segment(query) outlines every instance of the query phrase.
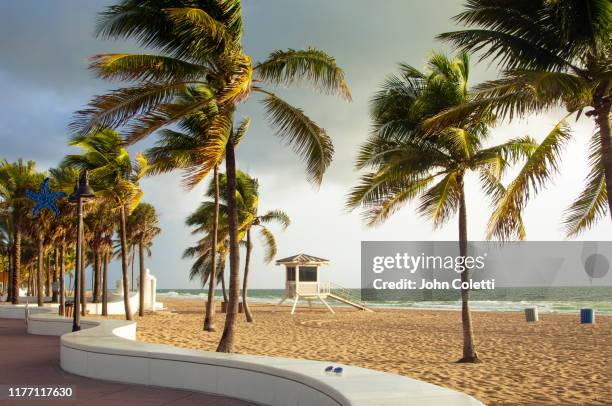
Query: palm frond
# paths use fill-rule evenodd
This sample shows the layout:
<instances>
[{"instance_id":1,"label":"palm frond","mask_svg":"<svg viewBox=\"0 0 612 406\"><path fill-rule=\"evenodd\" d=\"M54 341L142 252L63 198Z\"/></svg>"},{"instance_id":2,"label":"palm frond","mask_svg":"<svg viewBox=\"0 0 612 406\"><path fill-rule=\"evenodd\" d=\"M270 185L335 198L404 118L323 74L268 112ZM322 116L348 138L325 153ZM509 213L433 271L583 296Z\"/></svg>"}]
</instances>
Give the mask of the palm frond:
<instances>
[{"instance_id":1,"label":"palm frond","mask_svg":"<svg viewBox=\"0 0 612 406\"><path fill-rule=\"evenodd\" d=\"M333 146L330 138L325 131L304 114L303 110L293 106L271 93L267 93L263 101L267 116L276 130L277 135L285 139L287 144L306 162L306 170L309 181L320 185L325 171L331 162L333 154Z\"/></svg>"},{"instance_id":2,"label":"palm frond","mask_svg":"<svg viewBox=\"0 0 612 406\"><path fill-rule=\"evenodd\" d=\"M174 58L161 55L147 54L136 54L116 53L114 54L101 54L93 56L89 67L98 77L109 80L130 81L163 82L170 81L189 81L201 79L210 71L207 68L201 65L191 63Z\"/></svg>"},{"instance_id":3,"label":"palm frond","mask_svg":"<svg viewBox=\"0 0 612 406\"><path fill-rule=\"evenodd\" d=\"M595 131L591 141L589 157L590 167L590 172L586 180L585 189L566 211L563 220L568 238L577 235L593 226L599 220L605 217L608 211L608 206L606 184L602 152L601 154L600 133Z\"/></svg>"},{"instance_id":4,"label":"palm frond","mask_svg":"<svg viewBox=\"0 0 612 406\"><path fill-rule=\"evenodd\" d=\"M270 230L263 226L262 225L259 229L260 234L264 243L265 251L264 262L269 263L273 260L277 253L277 247L276 240L273 234Z\"/></svg>"},{"instance_id":5,"label":"palm frond","mask_svg":"<svg viewBox=\"0 0 612 406\"><path fill-rule=\"evenodd\" d=\"M242 120L238 126L238 127L233 133L233 143L236 147L239 144L246 135L250 126L251 120L247 117Z\"/></svg>"},{"instance_id":6,"label":"palm frond","mask_svg":"<svg viewBox=\"0 0 612 406\"><path fill-rule=\"evenodd\" d=\"M105 95L95 96L86 108L76 112L73 120L68 127L74 133L85 135L102 128L116 128L122 126L135 116L146 113L157 108L161 105L169 102L180 93L185 91L189 83L185 82L171 82L167 83L146 83L132 87L117 89Z\"/></svg>"},{"instance_id":7,"label":"palm frond","mask_svg":"<svg viewBox=\"0 0 612 406\"><path fill-rule=\"evenodd\" d=\"M427 216L432 219L435 227L439 227L447 221L451 216L455 214L459 206L460 188L461 186L458 181L458 174L455 172L451 172L434 185L421 196L421 202L418 209L422 214Z\"/></svg>"},{"instance_id":8,"label":"palm frond","mask_svg":"<svg viewBox=\"0 0 612 406\"><path fill-rule=\"evenodd\" d=\"M263 224L268 224L274 221L279 222L284 230L291 224L290 216L289 218L288 214L281 210L272 210L259 217L259 221Z\"/></svg>"},{"instance_id":9,"label":"palm frond","mask_svg":"<svg viewBox=\"0 0 612 406\"><path fill-rule=\"evenodd\" d=\"M297 50L291 49L284 51L276 51L271 54L266 61L256 65L254 69L260 79L277 85L290 85L302 81L306 81L312 84L315 88L331 94L338 94L350 101L351 95L342 70L338 67L334 58L319 49L309 48L305 50Z\"/></svg>"},{"instance_id":10,"label":"palm frond","mask_svg":"<svg viewBox=\"0 0 612 406\"><path fill-rule=\"evenodd\" d=\"M508 187L505 195L500 200L497 207L489 220L487 236L495 236L502 240L506 240L516 232L518 226L513 217L507 214L521 212L532 194L543 188L558 169L560 151L571 136L571 132L565 121L563 120L556 125L539 146L529 157L518 175Z\"/></svg>"}]
</instances>

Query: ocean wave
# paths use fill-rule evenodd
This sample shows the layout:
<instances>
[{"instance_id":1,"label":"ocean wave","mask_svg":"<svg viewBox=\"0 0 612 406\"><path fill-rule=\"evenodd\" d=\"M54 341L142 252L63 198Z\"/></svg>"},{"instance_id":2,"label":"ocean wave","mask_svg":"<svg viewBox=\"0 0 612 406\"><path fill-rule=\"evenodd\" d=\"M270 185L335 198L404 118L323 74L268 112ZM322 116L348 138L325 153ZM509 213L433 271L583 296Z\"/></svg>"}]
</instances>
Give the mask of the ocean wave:
<instances>
[{"instance_id":1,"label":"ocean wave","mask_svg":"<svg viewBox=\"0 0 612 406\"><path fill-rule=\"evenodd\" d=\"M498 300L470 300L471 310L478 311L522 311L526 308L533 307L537 308L540 313L575 313L586 307L593 308L600 314L612 314L612 301L571 301L553 300L549 301L535 300L531 301L527 300L506 301ZM446 310L461 310L461 301L415 301L387 300L389 301L367 302L368 307L376 308ZM283 291L279 289L267 289L249 292L249 302L260 304L276 304L281 300ZM158 295L163 302L163 297L182 299L205 299L208 291L202 290L179 290L158 290ZM217 291L215 296L217 301L223 298L221 291ZM338 303L332 301L334 306L345 307L349 305ZM306 304L306 301L300 301L300 304Z\"/></svg>"}]
</instances>

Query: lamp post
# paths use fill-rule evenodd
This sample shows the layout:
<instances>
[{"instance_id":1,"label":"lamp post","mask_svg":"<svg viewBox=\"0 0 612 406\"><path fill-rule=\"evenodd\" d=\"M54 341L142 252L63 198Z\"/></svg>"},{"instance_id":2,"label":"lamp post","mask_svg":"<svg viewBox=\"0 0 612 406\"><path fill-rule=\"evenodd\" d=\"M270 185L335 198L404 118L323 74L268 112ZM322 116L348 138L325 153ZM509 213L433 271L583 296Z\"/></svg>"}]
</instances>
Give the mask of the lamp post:
<instances>
[{"instance_id":1,"label":"lamp post","mask_svg":"<svg viewBox=\"0 0 612 406\"><path fill-rule=\"evenodd\" d=\"M74 293L73 326L72 331L80 331L80 312L79 308L81 291L80 290L80 278L84 277L82 274L82 250L83 228L83 204L85 200L94 197L94 192L88 182L87 170L82 170L73 192L69 197L69 201L77 205L77 235L76 258L75 270Z\"/></svg>"}]
</instances>

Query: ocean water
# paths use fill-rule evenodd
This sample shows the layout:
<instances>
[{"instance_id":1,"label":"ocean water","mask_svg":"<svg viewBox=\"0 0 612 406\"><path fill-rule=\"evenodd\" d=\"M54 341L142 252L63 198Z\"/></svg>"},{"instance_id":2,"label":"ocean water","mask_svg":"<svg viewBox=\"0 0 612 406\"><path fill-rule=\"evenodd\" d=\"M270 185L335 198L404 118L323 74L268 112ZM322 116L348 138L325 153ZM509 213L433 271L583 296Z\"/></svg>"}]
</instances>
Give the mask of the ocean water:
<instances>
[{"instance_id":1,"label":"ocean water","mask_svg":"<svg viewBox=\"0 0 612 406\"><path fill-rule=\"evenodd\" d=\"M498 288L494 299L483 293L475 291L471 292L471 310L492 311L522 311L528 307L536 307L542 313L575 313L582 308L594 308L598 314L607 314L612 315L612 287L565 287L535 288ZM461 303L458 299L446 300L421 300L409 297L405 294L390 294L365 302L372 308L441 309L455 310L460 309ZM249 299L252 303L275 304L280 301L283 293L283 289L251 289L249 293ZM208 291L204 289L157 289L161 301L165 297L192 299L197 298L205 299ZM361 289L351 289L351 293L357 297L361 296ZM222 297L222 290L216 290L216 297ZM342 304L334 302L334 306Z\"/></svg>"}]
</instances>

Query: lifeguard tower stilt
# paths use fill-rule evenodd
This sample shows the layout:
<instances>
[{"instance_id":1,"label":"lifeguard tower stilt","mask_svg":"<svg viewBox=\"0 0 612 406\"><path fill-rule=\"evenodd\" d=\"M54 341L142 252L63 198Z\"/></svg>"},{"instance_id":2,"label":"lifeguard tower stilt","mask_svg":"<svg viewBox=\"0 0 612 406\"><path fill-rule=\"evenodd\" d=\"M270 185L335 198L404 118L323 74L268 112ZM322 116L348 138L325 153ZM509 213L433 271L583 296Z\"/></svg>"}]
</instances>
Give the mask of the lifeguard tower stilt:
<instances>
[{"instance_id":1,"label":"lifeguard tower stilt","mask_svg":"<svg viewBox=\"0 0 612 406\"><path fill-rule=\"evenodd\" d=\"M362 304L360 299L351 294L349 290L328 282L320 282L319 275L319 266L329 264L328 260L305 254L300 254L275 261L277 265L284 265L286 270L286 281L284 295L277 307L288 299L293 300L291 314L295 313L298 301L301 299L307 300L310 308L312 305L312 300L318 300L322 302L331 313L335 313L332 307L327 303L326 299L331 298L365 311L373 311Z\"/></svg>"}]
</instances>

